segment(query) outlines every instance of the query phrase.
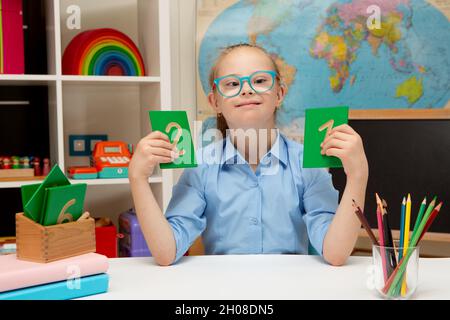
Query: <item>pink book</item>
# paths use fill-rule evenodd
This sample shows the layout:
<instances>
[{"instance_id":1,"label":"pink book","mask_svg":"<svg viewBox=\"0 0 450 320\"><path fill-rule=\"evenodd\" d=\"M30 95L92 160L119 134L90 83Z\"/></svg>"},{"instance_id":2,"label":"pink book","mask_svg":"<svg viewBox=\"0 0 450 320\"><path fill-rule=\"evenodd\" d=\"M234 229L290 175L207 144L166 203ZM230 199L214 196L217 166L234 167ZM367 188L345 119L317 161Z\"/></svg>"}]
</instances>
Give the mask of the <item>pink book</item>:
<instances>
[{"instance_id":1,"label":"pink book","mask_svg":"<svg viewBox=\"0 0 450 320\"><path fill-rule=\"evenodd\" d=\"M22 5L22 0L1 0L2 27L2 45L1 45L3 52L2 59L3 57L3 74L24 74L25 70L24 55L24 41L23 28Z\"/></svg>"},{"instance_id":2,"label":"pink book","mask_svg":"<svg viewBox=\"0 0 450 320\"><path fill-rule=\"evenodd\" d=\"M108 257L95 253L90 253L49 263L38 263L25 261L17 259L15 254L10 255L0 256L0 292L13 290L60 281L71 280L82 277L104 273L108 270Z\"/></svg>"}]
</instances>

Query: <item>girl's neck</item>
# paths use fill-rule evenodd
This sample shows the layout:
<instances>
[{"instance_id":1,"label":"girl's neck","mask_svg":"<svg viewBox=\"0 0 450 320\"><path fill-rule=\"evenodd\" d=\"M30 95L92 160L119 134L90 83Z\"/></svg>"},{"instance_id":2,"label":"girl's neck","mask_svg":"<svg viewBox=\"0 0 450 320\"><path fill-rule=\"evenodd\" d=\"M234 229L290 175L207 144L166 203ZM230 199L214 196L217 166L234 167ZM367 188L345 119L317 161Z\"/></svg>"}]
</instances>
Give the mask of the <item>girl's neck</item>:
<instances>
[{"instance_id":1,"label":"girl's neck","mask_svg":"<svg viewBox=\"0 0 450 320\"><path fill-rule=\"evenodd\" d=\"M236 131L234 130L230 130L230 138L233 144L238 151L252 167L255 170L263 156L271 149L276 140L278 132L278 128L272 127L274 128L249 129L245 129ZM244 136L238 135L240 134L244 133Z\"/></svg>"}]
</instances>

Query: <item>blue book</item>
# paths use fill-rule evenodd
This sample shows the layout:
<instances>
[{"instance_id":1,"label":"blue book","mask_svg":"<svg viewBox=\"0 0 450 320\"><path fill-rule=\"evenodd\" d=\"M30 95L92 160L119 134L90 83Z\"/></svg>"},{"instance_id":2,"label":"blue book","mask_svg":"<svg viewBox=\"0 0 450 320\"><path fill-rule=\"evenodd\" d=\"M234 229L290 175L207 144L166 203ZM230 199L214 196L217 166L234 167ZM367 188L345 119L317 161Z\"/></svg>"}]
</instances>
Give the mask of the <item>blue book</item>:
<instances>
[{"instance_id":1,"label":"blue book","mask_svg":"<svg viewBox=\"0 0 450 320\"><path fill-rule=\"evenodd\" d=\"M69 280L57 282L31 287L11 291L0 293L0 300L65 300L78 298L98 294L108 292L109 276L105 274L92 275L94 276L83 277L78 280Z\"/></svg>"}]
</instances>

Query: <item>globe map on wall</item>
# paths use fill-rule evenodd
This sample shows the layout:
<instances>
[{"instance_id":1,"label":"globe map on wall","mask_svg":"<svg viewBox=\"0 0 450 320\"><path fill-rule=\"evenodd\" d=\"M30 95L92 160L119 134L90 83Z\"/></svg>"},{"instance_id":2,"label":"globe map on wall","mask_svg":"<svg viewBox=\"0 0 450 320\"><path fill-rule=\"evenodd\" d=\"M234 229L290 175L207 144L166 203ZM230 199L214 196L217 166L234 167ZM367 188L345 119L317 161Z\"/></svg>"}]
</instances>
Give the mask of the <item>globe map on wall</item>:
<instances>
[{"instance_id":1,"label":"globe map on wall","mask_svg":"<svg viewBox=\"0 0 450 320\"><path fill-rule=\"evenodd\" d=\"M448 14L429 1L421 0L278 0L243 0L235 2L220 12L208 26L199 44L198 57L198 74L204 96L210 91L208 80L209 72L221 48L240 42L255 43L264 47L276 59L289 90L282 108L277 115L277 125L286 131L298 129L296 122L304 117L306 108L348 105L352 109L422 109L450 107L450 24ZM199 120L212 120L213 113L205 106L198 105ZM381 17L379 25L371 18L375 5ZM450 8L450 0L437 0L443 7Z\"/></svg>"}]
</instances>

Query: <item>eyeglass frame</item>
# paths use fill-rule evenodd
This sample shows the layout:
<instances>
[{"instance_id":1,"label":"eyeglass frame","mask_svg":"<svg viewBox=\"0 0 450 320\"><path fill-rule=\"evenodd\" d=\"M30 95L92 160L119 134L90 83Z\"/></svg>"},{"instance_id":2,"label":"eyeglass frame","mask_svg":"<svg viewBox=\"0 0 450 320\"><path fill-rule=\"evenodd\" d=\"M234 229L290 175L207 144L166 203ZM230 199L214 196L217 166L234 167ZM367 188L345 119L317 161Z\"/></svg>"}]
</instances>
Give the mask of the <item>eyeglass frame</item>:
<instances>
[{"instance_id":1,"label":"eyeglass frame","mask_svg":"<svg viewBox=\"0 0 450 320\"><path fill-rule=\"evenodd\" d=\"M243 76L233 75L234 74L227 75L214 79L214 85L212 89L213 89L217 88L219 93L224 97L227 98L232 98L237 96L242 92L243 86L246 80L250 87L255 93L263 93L269 91L273 88L275 84L275 80L279 78L276 71L272 70L258 70L247 76ZM271 87L266 90L262 91L257 91L252 85L250 80L255 74L263 72L270 74L272 77L273 82L271 86ZM228 77L234 77L238 79L239 79L240 84L240 88L238 92L234 95L228 96L224 95L219 88L219 82L223 79L227 78Z\"/></svg>"}]
</instances>

